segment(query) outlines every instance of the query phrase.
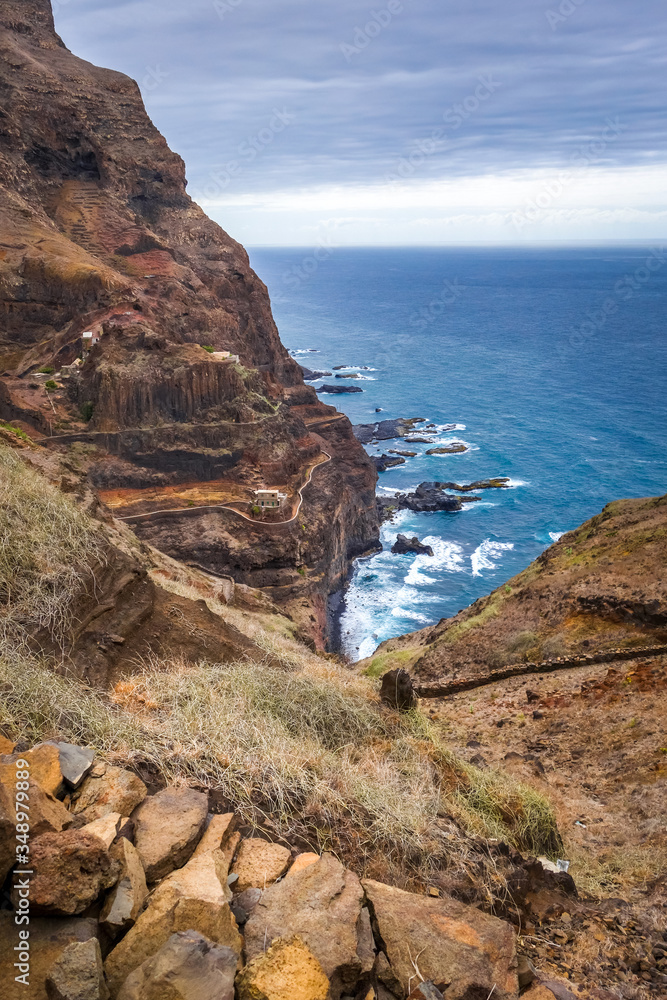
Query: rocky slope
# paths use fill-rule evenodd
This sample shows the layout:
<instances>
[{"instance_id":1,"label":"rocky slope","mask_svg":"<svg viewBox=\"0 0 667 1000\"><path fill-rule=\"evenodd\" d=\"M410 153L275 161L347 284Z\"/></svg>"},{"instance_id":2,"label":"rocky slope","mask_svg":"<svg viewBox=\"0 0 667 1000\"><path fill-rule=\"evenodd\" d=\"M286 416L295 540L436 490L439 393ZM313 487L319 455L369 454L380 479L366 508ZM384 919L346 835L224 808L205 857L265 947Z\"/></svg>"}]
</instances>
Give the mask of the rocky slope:
<instances>
[{"instance_id":1,"label":"rocky slope","mask_svg":"<svg viewBox=\"0 0 667 1000\"><path fill-rule=\"evenodd\" d=\"M343 585L352 558L377 544L378 528L374 500L375 472L345 417L320 402L279 340L266 289L251 269L244 249L205 216L187 195L184 165L148 119L136 83L121 74L96 67L70 54L54 31L50 0L0 0L0 85L2 97L0 116L0 415L58 450L76 445L90 484L111 495L116 515L175 508L175 512L137 523L136 530L163 550L249 584L264 586L302 618L319 644L325 642L327 594ZM312 465L323 461L304 494L300 522L281 527L249 522L225 509L196 516L203 484L209 505L236 499L247 510L255 488L275 487L287 492L291 515ZM59 374L81 354L84 331L100 338L77 371Z\"/></svg>"},{"instance_id":2,"label":"rocky slope","mask_svg":"<svg viewBox=\"0 0 667 1000\"><path fill-rule=\"evenodd\" d=\"M360 665L375 674L397 667L409 670L423 695L444 693L460 684L472 687L508 672L535 671L536 665L546 672L578 663L629 658L634 650L649 646L657 652L667 645L667 496L656 498L615 501L581 527L563 536L523 572L454 617L427 628L382 644L370 660Z\"/></svg>"}]
</instances>

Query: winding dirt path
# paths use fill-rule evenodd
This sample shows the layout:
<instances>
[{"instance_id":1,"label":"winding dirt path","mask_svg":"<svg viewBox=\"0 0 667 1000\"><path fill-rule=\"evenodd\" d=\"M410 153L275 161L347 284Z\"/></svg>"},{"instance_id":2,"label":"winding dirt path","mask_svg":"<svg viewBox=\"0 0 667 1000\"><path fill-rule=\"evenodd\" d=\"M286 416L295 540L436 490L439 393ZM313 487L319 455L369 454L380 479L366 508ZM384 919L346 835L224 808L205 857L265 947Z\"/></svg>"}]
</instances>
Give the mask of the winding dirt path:
<instances>
[{"instance_id":1,"label":"winding dirt path","mask_svg":"<svg viewBox=\"0 0 667 1000\"><path fill-rule=\"evenodd\" d=\"M129 522L138 521L165 514L189 514L207 510L223 509L231 511L246 520L254 524L260 524L266 527L275 527L293 523L298 517L303 501L303 493L312 480L315 470L329 463L333 459L328 453L324 452L325 457L324 461L318 462L310 468L307 480L297 492L298 496L298 504L295 512L290 518L281 521L267 522L259 521L228 504L201 505L183 508L169 508L138 514L117 516L117 519Z\"/></svg>"}]
</instances>

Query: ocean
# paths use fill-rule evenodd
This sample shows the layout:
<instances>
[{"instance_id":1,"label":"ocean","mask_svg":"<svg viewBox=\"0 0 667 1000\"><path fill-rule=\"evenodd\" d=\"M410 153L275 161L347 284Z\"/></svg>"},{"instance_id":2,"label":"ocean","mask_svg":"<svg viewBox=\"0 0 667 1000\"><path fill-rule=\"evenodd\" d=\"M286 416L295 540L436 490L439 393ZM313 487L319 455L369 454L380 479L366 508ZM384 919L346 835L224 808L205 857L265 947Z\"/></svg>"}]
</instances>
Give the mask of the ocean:
<instances>
[{"instance_id":1,"label":"ocean","mask_svg":"<svg viewBox=\"0 0 667 1000\"><path fill-rule=\"evenodd\" d=\"M510 477L511 489L481 492L482 500L454 513L401 513L382 529L383 552L358 562L340 613L340 643L352 661L368 656L383 640L449 617L521 570L563 533L579 525L613 499L667 493L667 249L653 245L502 248L256 248L250 251L252 265L268 286L282 339L298 361L314 370L344 365L364 376L360 381L323 380L363 388L363 394L320 396L360 424L393 417L423 417L436 428L415 430L435 443L410 445L395 439L367 449L371 455L394 449L417 451L417 456L379 475L379 492L407 491L427 480L466 482L498 476ZM434 549L434 556L394 555L389 552L398 532L417 535ZM463 441L469 448L464 454L426 456L425 451L451 441Z\"/></svg>"}]
</instances>

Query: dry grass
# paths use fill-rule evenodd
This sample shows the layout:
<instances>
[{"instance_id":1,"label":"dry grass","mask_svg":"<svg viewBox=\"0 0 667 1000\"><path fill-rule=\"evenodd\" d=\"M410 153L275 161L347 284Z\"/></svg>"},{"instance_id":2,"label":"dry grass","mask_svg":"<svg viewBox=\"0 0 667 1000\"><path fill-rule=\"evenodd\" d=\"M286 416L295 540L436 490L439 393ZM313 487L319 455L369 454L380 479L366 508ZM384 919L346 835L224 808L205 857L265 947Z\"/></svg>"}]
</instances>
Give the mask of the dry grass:
<instances>
[{"instance_id":1,"label":"dry grass","mask_svg":"<svg viewBox=\"0 0 667 1000\"><path fill-rule=\"evenodd\" d=\"M47 628L54 641L62 646L72 623L72 605L92 567L101 559L103 540L98 526L76 508L72 501L21 460L17 453L0 444L0 641L21 644L26 637Z\"/></svg>"}]
</instances>

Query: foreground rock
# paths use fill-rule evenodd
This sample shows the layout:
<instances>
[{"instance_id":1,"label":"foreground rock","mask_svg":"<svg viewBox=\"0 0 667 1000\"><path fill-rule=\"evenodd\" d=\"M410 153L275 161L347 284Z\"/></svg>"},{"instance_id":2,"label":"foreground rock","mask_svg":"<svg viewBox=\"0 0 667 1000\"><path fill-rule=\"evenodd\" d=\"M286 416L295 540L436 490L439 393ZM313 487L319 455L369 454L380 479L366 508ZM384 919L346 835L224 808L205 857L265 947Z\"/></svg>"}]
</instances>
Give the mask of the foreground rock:
<instances>
[{"instance_id":1,"label":"foreground rock","mask_svg":"<svg viewBox=\"0 0 667 1000\"><path fill-rule=\"evenodd\" d=\"M132 816L135 822L135 845L140 855L148 883L156 881L182 865L190 858L204 830L208 813L208 801L206 795L188 788L173 788L169 787L144 801Z\"/></svg>"},{"instance_id":2,"label":"foreground rock","mask_svg":"<svg viewBox=\"0 0 667 1000\"><path fill-rule=\"evenodd\" d=\"M374 441L388 440L396 438L403 438L412 432L417 424L426 423L425 418L399 418L383 420L373 424L354 425L353 429L355 437L363 444L368 444Z\"/></svg>"},{"instance_id":3,"label":"foreground rock","mask_svg":"<svg viewBox=\"0 0 667 1000\"><path fill-rule=\"evenodd\" d=\"M4 880L16 859L16 818L15 805L16 783L16 768L14 764L0 764L0 885ZM43 790L30 779L28 792L30 811L30 828L31 838L38 838L44 833L59 832L72 824L73 820L72 816L61 802Z\"/></svg>"},{"instance_id":4,"label":"foreground rock","mask_svg":"<svg viewBox=\"0 0 667 1000\"><path fill-rule=\"evenodd\" d=\"M234 873L238 875L238 879L234 885L235 891L241 892L251 888L258 888L263 889L272 884L286 872L291 860L291 854L289 850L281 845L269 843L257 838L251 838L242 841L237 857L234 863Z\"/></svg>"},{"instance_id":5,"label":"foreground rock","mask_svg":"<svg viewBox=\"0 0 667 1000\"><path fill-rule=\"evenodd\" d=\"M100 915L100 923L112 939L125 932L136 922L148 893L145 876L139 855L134 846L126 838L122 838L110 848L111 857L119 864L120 869L118 882L107 897Z\"/></svg>"},{"instance_id":6,"label":"foreground rock","mask_svg":"<svg viewBox=\"0 0 667 1000\"><path fill-rule=\"evenodd\" d=\"M229 905L231 894L227 885L228 865L222 850L214 850L190 860L183 869L174 872L159 885L150 898L147 906L139 916L134 925L110 953L104 966L112 997L116 997L121 987L129 975L164 946L172 935L179 932L196 931L215 943L229 947L238 957L244 945Z\"/></svg>"},{"instance_id":7,"label":"foreground rock","mask_svg":"<svg viewBox=\"0 0 667 1000\"><path fill-rule=\"evenodd\" d=\"M144 962L128 976L118 995L118 1000L234 1000L234 981L238 959L237 953L228 947L216 944L196 931L174 933L156 954Z\"/></svg>"},{"instance_id":8,"label":"foreground rock","mask_svg":"<svg viewBox=\"0 0 667 1000\"><path fill-rule=\"evenodd\" d=\"M401 711L407 711L416 707L418 702L411 676L406 670L396 669L383 674L381 685L380 696L383 702Z\"/></svg>"},{"instance_id":9,"label":"foreground rock","mask_svg":"<svg viewBox=\"0 0 667 1000\"><path fill-rule=\"evenodd\" d=\"M46 979L46 990L49 1000L108 1000L109 992L104 978L102 959L99 941L95 937L86 941L69 944L54 963Z\"/></svg>"},{"instance_id":10,"label":"foreground rock","mask_svg":"<svg viewBox=\"0 0 667 1000\"><path fill-rule=\"evenodd\" d=\"M329 981L316 957L299 936L287 938L278 938L266 952L253 959L239 976L237 987L239 1000L326 1000L329 995Z\"/></svg>"},{"instance_id":11,"label":"foreground rock","mask_svg":"<svg viewBox=\"0 0 667 1000\"><path fill-rule=\"evenodd\" d=\"M390 551L395 554L422 554L430 557L434 557L434 552L431 546L422 543L416 535L411 538L399 533L395 542Z\"/></svg>"},{"instance_id":12,"label":"foreground rock","mask_svg":"<svg viewBox=\"0 0 667 1000\"><path fill-rule=\"evenodd\" d=\"M14 949L17 943L17 928L14 922L14 914L9 911L0 911L0 982L2 986L0 996L9 1000L47 1000L46 980L69 945L78 942L86 942L97 937L98 925L94 919L80 918L49 918L31 917L30 929L29 987L13 981L18 972L13 963L17 961L17 954ZM7 985L13 984L15 989Z\"/></svg>"},{"instance_id":13,"label":"foreground rock","mask_svg":"<svg viewBox=\"0 0 667 1000\"><path fill-rule=\"evenodd\" d=\"M46 833L31 843L31 861L35 873L31 880L30 891L31 911L38 915L70 916L82 913L106 889L115 884L121 866L113 860L102 842L96 837L79 830L66 830L59 833ZM13 893L13 903L18 904L18 897Z\"/></svg>"},{"instance_id":14,"label":"foreground rock","mask_svg":"<svg viewBox=\"0 0 667 1000\"><path fill-rule=\"evenodd\" d=\"M127 770L98 761L92 769L73 798L71 810L74 814L82 814L89 823L110 813L119 813L123 816L129 816L138 805L146 798L147 790L144 783L138 776Z\"/></svg>"},{"instance_id":15,"label":"foreground rock","mask_svg":"<svg viewBox=\"0 0 667 1000\"><path fill-rule=\"evenodd\" d=\"M514 931L509 924L450 898L438 899L415 895L369 880L364 880L363 884L370 904L372 918L392 971L406 996L415 983L415 960L423 978L439 985L445 983L447 1000L462 1000L479 996L483 1000L492 993L499 1000L513 1000L518 994L517 966Z\"/></svg>"},{"instance_id":16,"label":"foreground rock","mask_svg":"<svg viewBox=\"0 0 667 1000\"><path fill-rule=\"evenodd\" d=\"M331 998L337 1000L347 988L353 989L362 974L372 969L373 949L362 915L363 891L359 879L330 854L325 854L318 861L291 877L268 888L254 909L245 927L246 960L251 961L264 952L265 947L278 938L298 935L319 962L331 984Z\"/></svg>"}]
</instances>

